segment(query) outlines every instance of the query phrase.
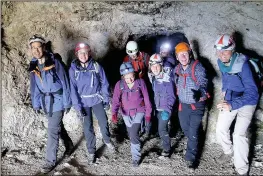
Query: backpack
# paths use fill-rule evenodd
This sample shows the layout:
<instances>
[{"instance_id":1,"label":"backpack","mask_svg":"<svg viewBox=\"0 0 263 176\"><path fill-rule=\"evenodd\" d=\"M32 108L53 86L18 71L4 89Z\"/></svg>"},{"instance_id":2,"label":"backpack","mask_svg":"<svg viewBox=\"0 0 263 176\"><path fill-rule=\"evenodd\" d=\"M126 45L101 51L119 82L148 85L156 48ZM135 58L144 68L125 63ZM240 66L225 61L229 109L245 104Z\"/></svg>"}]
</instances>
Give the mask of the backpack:
<instances>
[{"instance_id":1,"label":"backpack","mask_svg":"<svg viewBox=\"0 0 263 176\"><path fill-rule=\"evenodd\" d=\"M260 59L256 58L250 58L248 59L251 66L252 66L253 70L252 70L254 78L257 84L261 87L260 83L261 83L262 80L263 82L263 63Z\"/></svg>"},{"instance_id":2,"label":"backpack","mask_svg":"<svg viewBox=\"0 0 263 176\"><path fill-rule=\"evenodd\" d=\"M124 90L124 84L123 80L120 80L120 85L119 83L120 91L121 94L120 95L120 98L122 98L122 94ZM138 87L141 92L141 87L142 83L140 82L143 80L139 79L138 82ZM139 104L142 106L144 106L144 100L141 100L143 101ZM123 106L122 99L121 101L121 106Z\"/></svg>"},{"instance_id":3,"label":"backpack","mask_svg":"<svg viewBox=\"0 0 263 176\"><path fill-rule=\"evenodd\" d=\"M261 84L262 80L263 82L263 61L257 58L251 58L253 57L249 58L249 57L245 55L246 58L248 59L250 67L251 67L252 74L255 82L259 90L261 90L262 85ZM241 79L241 76L238 74L237 74L240 79Z\"/></svg>"},{"instance_id":4,"label":"backpack","mask_svg":"<svg viewBox=\"0 0 263 176\"><path fill-rule=\"evenodd\" d=\"M62 62L56 58L53 53L49 52L51 53L48 53L48 58L45 62L45 67L49 67L49 71L50 70L53 77L53 83L55 83L59 78L56 72L55 64L55 60L60 61L58 62ZM28 71L30 72L34 72L36 74L40 77L41 77L41 73L39 72L41 72L38 68L37 70L38 62L37 60L30 62Z\"/></svg>"},{"instance_id":5,"label":"backpack","mask_svg":"<svg viewBox=\"0 0 263 176\"><path fill-rule=\"evenodd\" d=\"M124 84L123 80L120 80L120 82L119 87L121 91L121 96L124 89ZM141 80L139 78L138 84L138 86L141 90Z\"/></svg>"},{"instance_id":6,"label":"backpack","mask_svg":"<svg viewBox=\"0 0 263 176\"><path fill-rule=\"evenodd\" d=\"M94 72L95 72L98 78L99 77L100 78L99 72L100 66L96 61L92 61L93 67L94 65L95 70L89 70L87 71ZM77 80L79 75L79 72L81 71L75 70L75 80ZM74 62L78 61L76 60L72 61Z\"/></svg>"},{"instance_id":7,"label":"backpack","mask_svg":"<svg viewBox=\"0 0 263 176\"><path fill-rule=\"evenodd\" d=\"M196 84L197 86L198 84L198 83L197 79L195 75L195 68L199 61L197 60L196 59L192 65L191 64L191 77ZM185 77L190 76L190 75L187 75L179 73L181 66L179 63L178 67L176 67L175 73L180 76L181 76Z\"/></svg>"},{"instance_id":8,"label":"backpack","mask_svg":"<svg viewBox=\"0 0 263 176\"><path fill-rule=\"evenodd\" d=\"M198 65L199 60L196 59L192 65L191 66L191 76L192 79L195 83L197 85L199 84L197 79L195 75L195 70L197 63ZM180 71L181 66L179 63L178 68L177 66L175 72L178 76L182 76L186 78L186 77L190 76L190 75L186 74L181 74ZM207 94L207 98L210 98L210 95L207 91L206 96ZM186 85L187 84L184 84L184 89Z\"/></svg>"}]
</instances>

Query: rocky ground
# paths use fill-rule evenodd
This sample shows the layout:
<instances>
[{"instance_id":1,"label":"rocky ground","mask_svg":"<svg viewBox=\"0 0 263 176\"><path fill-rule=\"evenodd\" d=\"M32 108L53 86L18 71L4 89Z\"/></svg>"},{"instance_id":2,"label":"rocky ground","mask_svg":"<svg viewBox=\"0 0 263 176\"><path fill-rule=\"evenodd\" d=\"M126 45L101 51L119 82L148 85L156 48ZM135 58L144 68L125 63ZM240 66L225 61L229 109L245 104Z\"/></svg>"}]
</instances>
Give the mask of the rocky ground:
<instances>
[{"instance_id":1,"label":"rocky ground","mask_svg":"<svg viewBox=\"0 0 263 176\"><path fill-rule=\"evenodd\" d=\"M186 139L180 129L172 139L172 148L173 152L169 158L165 158L160 155L161 151L160 147L160 139L156 137L149 140L143 141L142 154L142 161L139 167L137 168L132 167L131 163L130 144L127 138L128 137L116 136L112 127L113 141L117 148L117 153L113 153L109 152L101 140L101 136L97 133L97 158L95 164L89 165L87 161L85 140L82 134L80 132L78 141L74 141L75 147L74 153L68 158L63 158L64 147L61 144L58 153L58 165L49 175L64 175L68 174L73 175L137 175L231 175L236 174L233 166L233 162L221 165L217 164L215 159L221 155L221 151L218 144L205 144L204 146L199 165L195 170L191 170L186 167L183 158L186 146ZM15 175L40 175L39 170L44 162L45 145L46 139L44 139L38 143L34 148L19 148L8 150L2 150L2 175L8 175L10 174ZM251 149L250 158L250 175L261 175L263 172L263 132L259 132L256 142Z\"/></svg>"}]
</instances>

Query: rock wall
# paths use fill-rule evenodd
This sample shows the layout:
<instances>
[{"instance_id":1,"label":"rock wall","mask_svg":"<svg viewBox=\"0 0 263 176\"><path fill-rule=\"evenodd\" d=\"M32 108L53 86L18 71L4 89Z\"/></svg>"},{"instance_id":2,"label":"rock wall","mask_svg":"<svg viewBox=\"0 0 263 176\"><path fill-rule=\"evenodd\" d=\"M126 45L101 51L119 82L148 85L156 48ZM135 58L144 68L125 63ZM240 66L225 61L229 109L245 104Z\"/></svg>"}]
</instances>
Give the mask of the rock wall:
<instances>
[{"instance_id":1,"label":"rock wall","mask_svg":"<svg viewBox=\"0 0 263 176\"><path fill-rule=\"evenodd\" d=\"M95 2L1 2L2 18L1 38L2 46L1 50L2 62L2 142L2 147L31 147L35 142L44 141L46 133L45 129L46 123L44 115L38 116L32 112L29 87L29 75L27 68L31 58L28 48L27 41L34 34L42 34L52 45L52 50L62 56L64 62L68 65L74 56L73 51L75 44L79 41L85 41L90 43L94 58L106 63L105 68L112 87L115 82L111 75L111 71L118 73L118 69L121 58L124 54L125 45L128 39L140 40L143 36L146 41L149 36L171 35L177 32L183 32L189 40L196 56L207 60L210 64L210 69L215 71L217 76L213 78L214 88L214 100L206 119L208 119L207 142L215 142L215 126L218 112L216 108L221 87L220 75L217 68L215 52L213 48L215 40L221 33L234 33L238 40L238 48L247 53L262 58L263 52L263 2L257 2ZM82 133L81 125L75 116L75 112L72 110L64 119L67 128L74 139ZM257 116L262 119L262 111L258 110Z\"/></svg>"}]
</instances>

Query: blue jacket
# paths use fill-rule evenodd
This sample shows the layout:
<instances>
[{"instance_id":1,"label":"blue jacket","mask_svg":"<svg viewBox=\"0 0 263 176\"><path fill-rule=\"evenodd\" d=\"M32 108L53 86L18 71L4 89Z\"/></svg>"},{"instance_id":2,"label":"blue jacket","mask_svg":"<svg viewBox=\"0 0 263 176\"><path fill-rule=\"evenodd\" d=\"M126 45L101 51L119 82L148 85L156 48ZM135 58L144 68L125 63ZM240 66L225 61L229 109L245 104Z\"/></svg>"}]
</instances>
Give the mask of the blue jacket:
<instances>
[{"instance_id":1,"label":"blue jacket","mask_svg":"<svg viewBox=\"0 0 263 176\"><path fill-rule=\"evenodd\" d=\"M43 109L46 113L51 111L54 112L63 110L66 108L70 108L71 106L70 90L69 81L66 73L62 65L59 60L55 59L53 53L45 53L46 57L45 65L44 65L43 69L39 69L38 60L35 58L32 59L30 63L30 86L32 105L35 110ZM50 102L53 96L53 103Z\"/></svg>"},{"instance_id":2,"label":"blue jacket","mask_svg":"<svg viewBox=\"0 0 263 176\"><path fill-rule=\"evenodd\" d=\"M164 67L169 67L174 68L176 66L176 62L175 58L171 57L173 56L169 56L167 57L163 57L164 65Z\"/></svg>"},{"instance_id":3,"label":"blue jacket","mask_svg":"<svg viewBox=\"0 0 263 176\"><path fill-rule=\"evenodd\" d=\"M232 106L232 110L238 109L246 105L256 105L258 101L259 96L257 87L254 80L249 64L247 58L242 54L238 53L234 53L232 57L233 61L234 62L229 65L231 65L231 69L224 69L223 64L218 58L218 63L220 70L222 74L222 92L225 92L225 96L224 99Z\"/></svg>"},{"instance_id":4,"label":"blue jacket","mask_svg":"<svg viewBox=\"0 0 263 176\"><path fill-rule=\"evenodd\" d=\"M102 102L105 103L109 103L109 84L107 79L103 68L95 61L91 58L89 58L87 68L83 68L80 64L80 63L77 59L72 62L71 65L69 72L70 78L71 92L71 96L73 104L75 109L79 111L82 107L91 107Z\"/></svg>"},{"instance_id":5,"label":"blue jacket","mask_svg":"<svg viewBox=\"0 0 263 176\"><path fill-rule=\"evenodd\" d=\"M172 68L168 67L163 67L163 71L157 76L155 76L151 73L148 74L151 84L152 82L152 86L154 93L154 98L155 106L157 111L162 111L164 110L169 112L170 113L171 113L173 106L175 102L175 90L174 81L172 75Z\"/></svg>"}]
</instances>

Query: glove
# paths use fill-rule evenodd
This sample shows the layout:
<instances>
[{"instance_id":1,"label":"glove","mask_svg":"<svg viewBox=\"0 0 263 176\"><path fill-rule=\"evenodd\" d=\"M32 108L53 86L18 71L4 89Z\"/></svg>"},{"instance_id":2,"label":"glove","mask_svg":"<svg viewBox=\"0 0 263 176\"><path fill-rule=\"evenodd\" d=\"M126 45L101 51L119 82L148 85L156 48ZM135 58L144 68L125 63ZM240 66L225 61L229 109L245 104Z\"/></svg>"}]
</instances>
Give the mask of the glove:
<instances>
[{"instance_id":1,"label":"glove","mask_svg":"<svg viewBox=\"0 0 263 176\"><path fill-rule=\"evenodd\" d=\"M200 99L202 95L201 96L201 92L202 91L198 90L191 89L194 94L193 97L196 102L198 102Z\"/></svg>"},{"instance_id":2,"label":"glove","mask_svg":"<svg viewBox=\"0 0 263 176\"><path fill-rule=\"evenodd\" d=\"M150 122L151 117L150 116L146 116L145 118L146 122Z\"/></svg>"},{"instance_id":3,"label":"glove","mask_svg":"<svg viewBox=\"0 0 263 176\"><path fill-rule=\"evenodd\" d=\"M64 110L65 114L68 114L70 110L70 108L65 108Z\"/></svg>"},{"instance_id":4,"label":"glove","mask_svg":"<svg viewBox=\"0 0 263 176\"><path fill-rule=\"evenodd\" d=\"M103 102L104 110L107 111L110 109L110 106L108 102L105 102L104 104Z\"/></svg>"},{"instance_id":5,"label":"glove","mask_svg":"<svg viewBox=\"0 0 263 176\"><path fill-rule=\"evenodd\" d=\"M117 123L118 119L117 115L115 114L113 114L112 117L112 121L115 125Z\"/></svg>"},{"instance_id":6,"label":"glove","mask_svg":"<svg viewBox=\"0 0 263 176\"><path fill-rule=\"evenodd\" d=\"M161 116L162 120L166 121L167 120L169 119L169 114L170 116L169 112L164 110L163 112L162 110Z\"/></svg>"},{"instance_id":7,"label":"glove","mask_svg":"<svg viewBox=\"0 0 263 176\"><path fill-rule=\"evenodd\" d=\"M151 116L146 116L145 119L145 127L146 133L150 131L151 122L150 119L151 121Z\"/></svg>"},{"instance_id":8,"label":"glove","mask_svg":"<svg viewBox=\"0 0 263 176\"><path fill-rule=\"evenodd\" d=\"M41 114L41 111L38 109L33 111L37 114Z\"/></svg>"}]
</instances>

